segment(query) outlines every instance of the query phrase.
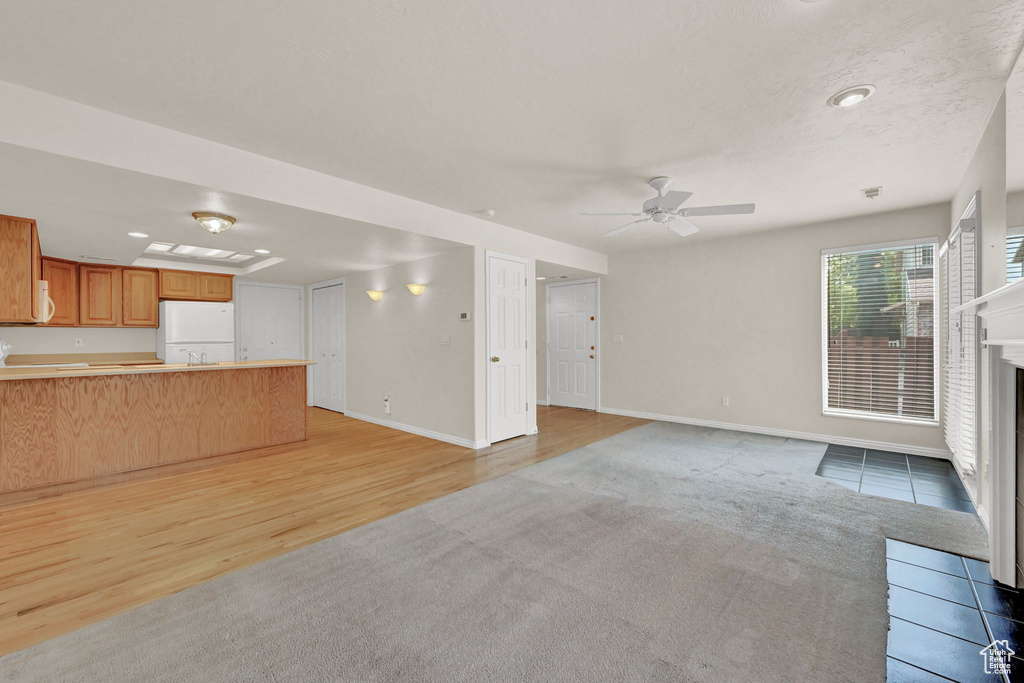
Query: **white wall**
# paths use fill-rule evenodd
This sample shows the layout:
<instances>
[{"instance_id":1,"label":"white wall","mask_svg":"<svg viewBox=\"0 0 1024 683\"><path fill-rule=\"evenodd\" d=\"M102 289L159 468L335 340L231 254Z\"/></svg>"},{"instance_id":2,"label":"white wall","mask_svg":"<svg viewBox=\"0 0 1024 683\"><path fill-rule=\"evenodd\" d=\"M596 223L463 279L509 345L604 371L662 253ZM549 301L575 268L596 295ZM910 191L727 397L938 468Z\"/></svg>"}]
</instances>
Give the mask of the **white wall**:
<instances>
[{"instance_id":1,"label":"white wall","mask_svg":"<svg viewBox=\"0 0 1024 683\"><path fill-rule=\"evenodd\" d=\"M474 248L465 248L446 254L346 277L346 411L470 441L476 440L474 387L474 323L459 320L459 312L475 312L474 289ZM404 286L409 283L427 284L424 294L415 297ZM380 290L385 293L380 302L374 302L365 294L365 290ZM386 392L391 394L392 415L384 414L383 397ZM440 336L450 336L450 345L440 345Z\"/></svg>"},{"instance_id":2,"label":"white wall","mask_svg":"<svg viewBox=\"0 0 1024 683\"><path fill-rule=\"evenodd\" d=\"M1024 226L1024 191L1007 194L1006 205L1006 219L1007 227L1019 227ZM1019 152L1024 155L1024 148Z\"/></svg>"},{"instance_id":3,"label":"white wall","mask_svg":"<svg viewBox=\"0 0 1024 683\"><path fill-rule=\"evenodd\" d=\"M821 250L922 237L945 238L949 230L949 204L943 204L705 242L681 242L677 248L612 255L601 293L602 407L701 420L945 450L941 428L822 416L821 352ZM623 344L610 342L615 334L625 335ZM721 407L722 396L730 397L730 407Z\"/></svg>"},{"instance_id":4,"label":"white wall","mask_svg":"<svg viewBox=\"0 0 1024 683\"><path fill-rule=\"evenodd\" d=\"M980 275L980 294L985 294L1006 284L1005 249L1007 221L1006 170L1006 108L1004 95L998 103L951 203L950 225L956 225L977 190L981 192L980 221L977 240ZM978 477L965 479L965 483L985 517L991 504L988 471L990 459L990 436L989 429L991 409L989 391L988 350L983 347L981 353L981 369L978 388L980 444L977 467Z\"/></svg>"},{"instance_id":5,"label":"white wall","mask_svg":"<svg viewBox=\"0 0 1024 683\"><path fill-rule=\"evenodd\" d=\"M12 354L82 354L136 352L154 353L156 349L156 329L104 328L14 327L0 327L0 337L13 345ZM75 348L74 341L76 337L83 339L83 346Z\"/></svg>"}]
</instances>

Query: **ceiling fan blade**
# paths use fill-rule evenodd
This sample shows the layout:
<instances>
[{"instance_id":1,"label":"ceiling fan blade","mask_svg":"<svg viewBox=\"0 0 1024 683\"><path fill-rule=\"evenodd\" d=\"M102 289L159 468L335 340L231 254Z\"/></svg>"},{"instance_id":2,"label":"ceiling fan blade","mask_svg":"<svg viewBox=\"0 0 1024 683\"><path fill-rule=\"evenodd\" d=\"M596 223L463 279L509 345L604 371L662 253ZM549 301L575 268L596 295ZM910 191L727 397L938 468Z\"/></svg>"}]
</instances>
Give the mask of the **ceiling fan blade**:
<instances>
[{"instance_id":1,"label":"ceiling fan blade","mask_svg":"<svg viewBox=\"0 0 1024 683\"><path fill-rule=\"evenodd\" d=\"M691 192L673 190L666 193L661 199L660 208L669 211L673 211L679 207L684 202L692 196Z\"/></svg>"},{"instance_id":2,"label":"ceiling fan blade","mask_svg":"<svg viewBox=\"0 0 1024 683\"><path fill-rule=\"evenodd\" d=\"M725 205L687 208L680 211L679 215L688 217L697 216L730 215L739 214L753 214L755 209L755 204L736 204L734 205Z\"/></svg>"},{"instance_id":3,"label":"ceiling fan blade","mask_svg":"<svg viewBox=\"0 0 1024 683\"><path fill-rule=\"evenodd\" d=\"M684 237L691 235L699 231L697 227L682 218L675 218L667 222L667 227L678 234L679 236Z\"/></svg>"},{"instance_id":4,"label":"ceiling fan blade","mask_svg":"<svg viewBox=\"0 0 1024 683\"><path fill-rule=\"evenodd\" d=\"M676 209L692 195L692 193L683 191L669 191L663 195L652 198L644 202L643 207L645 212L656 209L663 211L673 211Z\"/></svg>"},{"instance_id":5,"label":"ceiling fan blade","mask_svg":"<svg viewBox=\"0 0 1024 683\"><path fill-rule=\"evenodd\" d=\"M610 237L620 233L637 224L650 220L649 216L645 218L632 222L615 229L604 234L603 237Z\"/></svg>"},{"instance_id":6,"label":"ceiling fan blade","mask_svg":"<svg viewBox=\"0 0 1024 683\"><path fill-rule=\"evenodd\" d=\"M642 213L582 213L578 215L585 216L643 216L647 214Z\"/></svg>"}]
</instances>

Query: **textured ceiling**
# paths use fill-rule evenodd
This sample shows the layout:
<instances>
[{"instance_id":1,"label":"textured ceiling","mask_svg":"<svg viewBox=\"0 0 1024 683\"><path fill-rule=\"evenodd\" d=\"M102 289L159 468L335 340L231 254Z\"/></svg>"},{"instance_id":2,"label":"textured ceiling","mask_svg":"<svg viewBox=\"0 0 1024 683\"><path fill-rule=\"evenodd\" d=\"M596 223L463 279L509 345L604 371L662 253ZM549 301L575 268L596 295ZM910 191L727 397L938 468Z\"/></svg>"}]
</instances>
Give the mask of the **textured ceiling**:
<instances>
[{"instance_id":1,"label":"textured ceiling","mask_svg":"<svg viewBox=\"0 0 1024 683\"><path fill-rule=\"evenodd\" d=\"M264 248L285 261L245 275L246 280L298 284L317 282L358 271L370 270L426 257L462 247L456 243L238 195L212 191L207 188L8 145L0 144L0 204L4 213L37 219L43 255L85 261L84 256L106 257L121 265L131 265L151 242L158 241L249 253ZM214 236L203 231L190 215L198 208L223 212L240 218L228 231ZM150 235L148 239L133 238L126 234L135 231ZM215 267L226 264L207 261Z\"/></svg>"},{"instance_id":2,"label":"textured ceiling","mask_svg":"<svg viewBox=\"0 0 1024 683\"><path fill-rule=\"evenodd\" d=\"M693 219L704 238L949 200L1019 51L1024 30L1024 4L1018 0L822 0L692 0L479 2L472 0L305 2L177 2L5 0L1 6L0 79L464 212L495 208L500 223L602 251L677 243L679 238L650 223L607 241L598 236L620 223L616 218L579 218L579 211L632 211L652 193L643 183L652 175L673 175L676 188L695 192L690 204L757 202L754 216ZM864 82L878 86L876 96L849 111L823 105L835 90ZM882 198L864 201L858 190L884 185Z\"/></svg>"},{"instance_id":3,"label":"textured ceiling","mask_svg":"<svg viewBox=\"0 0 1024 683\"><path fill-rule=\"evenodd\" d=\"M1006 92L1007 120L1007 192L1017 192L1024 191L1024 54L1021 54L1008 82Z\"/></svg>"}]
</instances>

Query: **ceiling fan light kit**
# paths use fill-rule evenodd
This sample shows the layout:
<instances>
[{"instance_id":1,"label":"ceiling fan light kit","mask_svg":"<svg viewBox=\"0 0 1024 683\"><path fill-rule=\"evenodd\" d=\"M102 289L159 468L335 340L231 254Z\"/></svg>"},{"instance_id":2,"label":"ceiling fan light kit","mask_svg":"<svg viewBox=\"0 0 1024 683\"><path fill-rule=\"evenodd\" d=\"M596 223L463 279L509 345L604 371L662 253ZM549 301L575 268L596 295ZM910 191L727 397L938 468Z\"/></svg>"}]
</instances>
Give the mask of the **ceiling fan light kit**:
<instances>
[{"instance_id":1,"label":"ceiling fan light kit","mask_svg":"<svg viewBox=\"0 0 1024 683\"><path fill-rule=\"evenodd\" d=\"M605 233L605 237L614 236L640 223L651 221L665 225L671 230L684 237L699 232L698 228L685 219L692 216L704 216L750 214L755 210L755 204L743 204L680 208L683 203L693 195L685 191L665 191L672 181L670 177L658 176L647 182L659 195L644 202L641 213L582 213L588 216L631 216L639 219Z\"/></svg>"}]
</instances>

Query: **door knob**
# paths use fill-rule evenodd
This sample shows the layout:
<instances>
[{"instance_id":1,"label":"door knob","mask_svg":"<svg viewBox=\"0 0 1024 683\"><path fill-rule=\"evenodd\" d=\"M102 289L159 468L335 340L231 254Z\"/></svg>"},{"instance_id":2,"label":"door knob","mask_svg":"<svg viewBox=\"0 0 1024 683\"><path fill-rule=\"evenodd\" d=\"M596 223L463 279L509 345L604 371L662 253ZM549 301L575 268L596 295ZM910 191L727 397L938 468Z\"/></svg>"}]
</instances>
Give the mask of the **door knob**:
<instances>
[{"instance_id":1,"label":"door knob","mask_svg":"<svg viewBox=\"0 0 1024 683\"><path fill-rule=\"evenodd\" d=\"M499 362L500 360L500 358L496 356L493 356L490 358L491 362Z\"/></svg>"}]
</instances>

